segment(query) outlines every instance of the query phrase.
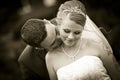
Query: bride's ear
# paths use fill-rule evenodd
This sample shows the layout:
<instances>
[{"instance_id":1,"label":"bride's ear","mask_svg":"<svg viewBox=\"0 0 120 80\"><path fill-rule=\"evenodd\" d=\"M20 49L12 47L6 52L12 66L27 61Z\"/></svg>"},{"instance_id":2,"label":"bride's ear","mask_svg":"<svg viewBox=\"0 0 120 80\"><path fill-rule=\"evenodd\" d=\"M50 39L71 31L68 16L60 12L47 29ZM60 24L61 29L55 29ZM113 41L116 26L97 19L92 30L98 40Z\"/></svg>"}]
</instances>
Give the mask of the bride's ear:
<instances>
[{"instance_id":1,"label":"bride's ear","mask_svg":"<svg viewBox=\"0 0 120 80\"><path fill-rule=\"evenodd\" d=\"M62 21L62 19L60 18L56 18L57 27L57 31L59 31Z\"/></svg>"}]
</instances>

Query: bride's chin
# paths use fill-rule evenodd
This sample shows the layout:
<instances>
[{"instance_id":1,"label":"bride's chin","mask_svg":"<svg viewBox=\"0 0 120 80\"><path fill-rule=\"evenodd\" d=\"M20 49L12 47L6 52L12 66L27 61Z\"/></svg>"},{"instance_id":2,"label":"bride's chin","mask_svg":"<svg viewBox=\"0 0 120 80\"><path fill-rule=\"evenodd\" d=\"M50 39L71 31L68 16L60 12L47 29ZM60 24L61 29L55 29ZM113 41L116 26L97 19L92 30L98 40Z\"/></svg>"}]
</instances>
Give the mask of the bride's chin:
<instances>
[{"instance_id":1,"label":"bride's chin","mask_svg":"<svg viewBox=\"0 0 120 80\"><path fill-rule=\"evenodd\" d=\"M65 42L65 45L69 47L71 47L75 45L74 43L69 43L71 42L67 43L69 42Z\"/></svg>"}]
</instances>

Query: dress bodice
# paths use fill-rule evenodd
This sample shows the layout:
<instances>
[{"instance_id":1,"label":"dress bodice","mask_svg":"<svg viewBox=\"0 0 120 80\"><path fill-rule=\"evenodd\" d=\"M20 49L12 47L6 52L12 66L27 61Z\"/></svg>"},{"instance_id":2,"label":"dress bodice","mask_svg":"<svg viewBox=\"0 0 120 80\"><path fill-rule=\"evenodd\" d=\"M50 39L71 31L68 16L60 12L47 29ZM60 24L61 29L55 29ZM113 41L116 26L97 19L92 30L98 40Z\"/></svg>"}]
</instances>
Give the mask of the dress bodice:
<instances>
[{"instance_id":1,"label":"dress bodice","mask_svg":"<svg viewBox=\"0 0 120 80\"><path fill-rule=\"evenodd\" d=\"M96 56L85 56L81 58L72 63L65 66L57 70L57 72L58 80L111 80L108 74L107 73L106 69L105 69L101 60Z\"/></svg>"}]
</instances>

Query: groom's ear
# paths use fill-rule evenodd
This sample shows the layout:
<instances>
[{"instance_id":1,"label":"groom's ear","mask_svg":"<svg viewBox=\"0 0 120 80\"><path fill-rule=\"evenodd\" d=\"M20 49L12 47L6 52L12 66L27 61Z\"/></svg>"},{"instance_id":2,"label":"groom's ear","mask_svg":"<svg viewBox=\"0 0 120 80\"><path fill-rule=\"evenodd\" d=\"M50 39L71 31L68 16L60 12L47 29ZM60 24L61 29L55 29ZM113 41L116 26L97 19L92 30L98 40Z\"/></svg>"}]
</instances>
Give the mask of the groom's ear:
<instances>
[{"instance_id":1,"label":"groom's ear","mask_svg":"<svg viewBox=\"0 0 120 80\"><path fill-rule=\"evenodd\" d=\"M28 44L34 47L40 47L40 43L44 40L47 35L46 29L45 26L45 21L44 21L40 19L30 19L28 20L27 20L21 29L21 38Z\"/></svg>"}]
</instances>

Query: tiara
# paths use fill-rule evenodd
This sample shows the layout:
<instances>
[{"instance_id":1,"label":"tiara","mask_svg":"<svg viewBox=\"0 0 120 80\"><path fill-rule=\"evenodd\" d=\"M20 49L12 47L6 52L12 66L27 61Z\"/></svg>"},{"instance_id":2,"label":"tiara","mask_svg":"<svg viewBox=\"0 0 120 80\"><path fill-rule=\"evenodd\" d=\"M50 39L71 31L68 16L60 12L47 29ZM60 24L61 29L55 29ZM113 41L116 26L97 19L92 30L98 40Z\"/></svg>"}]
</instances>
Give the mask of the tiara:
<instances>
[{"instance_id":1,"label":"tiara","mask_svg":"<svg viewBox=\"0 0 120 80\"><path fill-rule=\"evenodd\" d=\"M81 14L84 16L85 16L85 12L84 14L83 11L77 7L72 7L74 8L67 9L62 12L64 13L69 12L73 12Z\"/></svg>"}]
</instances>

